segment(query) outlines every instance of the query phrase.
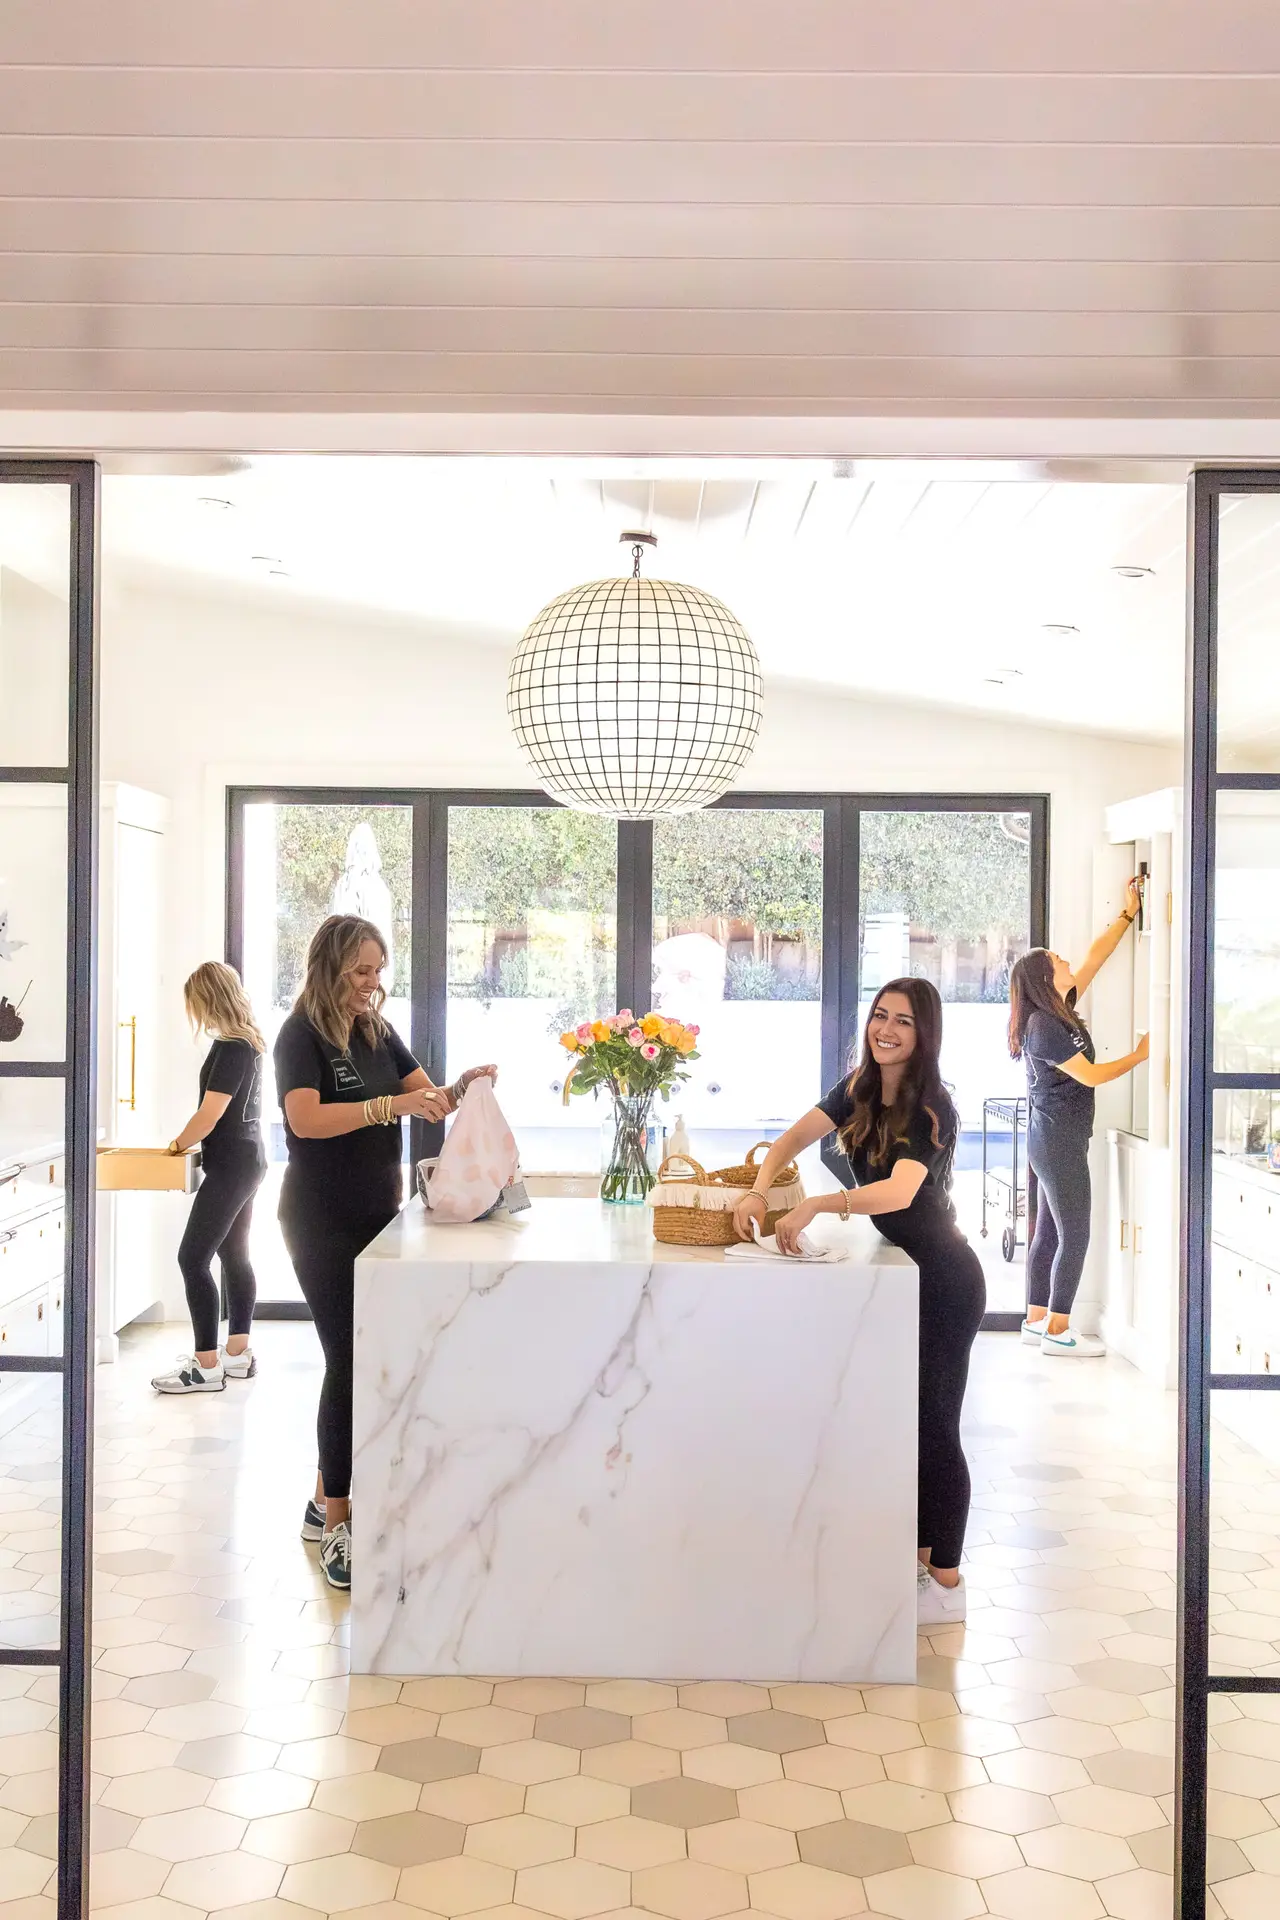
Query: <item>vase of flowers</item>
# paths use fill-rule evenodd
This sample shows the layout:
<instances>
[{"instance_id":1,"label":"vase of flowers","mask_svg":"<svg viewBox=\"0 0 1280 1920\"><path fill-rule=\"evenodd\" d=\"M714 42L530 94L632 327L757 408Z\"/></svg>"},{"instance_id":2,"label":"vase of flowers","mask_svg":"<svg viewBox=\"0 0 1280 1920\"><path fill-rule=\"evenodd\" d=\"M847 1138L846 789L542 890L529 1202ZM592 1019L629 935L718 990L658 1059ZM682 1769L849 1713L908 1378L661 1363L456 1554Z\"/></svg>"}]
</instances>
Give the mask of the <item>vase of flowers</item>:
<instances>
[{"instance_id":1,"label":"vase of flowers","mask_svg":"<svg viewBox=\"0 0 1280 1920\"><path fill-rule=\"evenodd\" d=\"M601 1199L614 1204L642 1204L656 1182L657 1169L650 1164L649 1139L654 1098L668 1099L674 1088L689 1078L688 1063L697 1058L698 1028L654 1012L638 1017L626 1008L613 1016L583 1024L561 1035L560 1044L575 1058L564 1083L564 1098L607 1091L612 1103L612 1114L603 1131Z\"/></svg>"}]
</instances>

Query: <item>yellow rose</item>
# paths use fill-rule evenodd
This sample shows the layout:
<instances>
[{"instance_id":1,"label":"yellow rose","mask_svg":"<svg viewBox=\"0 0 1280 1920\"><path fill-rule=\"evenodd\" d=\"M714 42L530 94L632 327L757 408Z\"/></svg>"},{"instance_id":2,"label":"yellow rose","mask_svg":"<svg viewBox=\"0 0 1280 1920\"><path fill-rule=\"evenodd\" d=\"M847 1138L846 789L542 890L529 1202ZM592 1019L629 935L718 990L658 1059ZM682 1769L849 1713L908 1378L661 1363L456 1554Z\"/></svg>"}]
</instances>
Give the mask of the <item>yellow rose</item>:
<instances>
[{"instance_id":1,"label":"yellow rose","mask_svg":"<svg viewBox=\"0 0 1280 1920\"><path fill-rule=\"evenodd\" d=\"M576 1034L568 1030L559 1037L559 1043L562 1047L571 1052L578 1052L579 1044Z\"/></svg>"},{"instance_id":2,"label":"yellow rose","mask_svg":"<svg viewBox=\"0 0 1280 1920\"><path fill-rule=\"evenodd\" d=\"M593 1040L597 1042L606 1041L610 1036L610 1030L603 1021L595 1021L592 1026L592 1032Z\"/></svg>"},{"instance_id":3,"label":"yellow rose","mask_svg":"<svg viewBox=\"0 0 1280 1920\"><path fill-rule=\"evenodd\" d=\"M648 1013L640 1022L641 1029L647 1038L652 1039L660 1033L664 1023L659 1015Z\"/></svg>"},{"instance_id":4,"label":"yellow rose","mask_svg":"<svg viewBox=\"0 0 1280 1920\"><path fill-rule=\"evenodd\" d=\"M695 1049L695 1037L686 1032L677 1044L679 1052L683 1055L690 1055Z\"/></svg>"}]
</instances>

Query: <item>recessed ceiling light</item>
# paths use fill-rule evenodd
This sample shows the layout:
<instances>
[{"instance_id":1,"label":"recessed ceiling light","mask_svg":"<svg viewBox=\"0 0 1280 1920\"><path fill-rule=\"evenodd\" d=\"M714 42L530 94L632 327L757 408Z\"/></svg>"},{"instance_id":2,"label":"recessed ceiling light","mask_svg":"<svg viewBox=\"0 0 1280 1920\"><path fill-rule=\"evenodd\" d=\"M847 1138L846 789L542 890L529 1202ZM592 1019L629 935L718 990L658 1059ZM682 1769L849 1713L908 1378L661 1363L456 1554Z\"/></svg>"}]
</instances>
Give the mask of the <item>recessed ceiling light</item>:
<instances>
[{"instance_id":1,"label":"recessed ceiling light","mask_svg":"<svg viewBox=\"0 0 1280 1920\"><path fill-rule=\"evenodd\" d=\"M264 565L271 569L283 565L280 557L254 553L251 557L251 563Z\"/></svg>"},{"instance_id":2,"label":"recessed ceiling light","mask_svg":"<svg viewBox=\"0 0 1280 1920\"><path fill-rule=\"evenodd\" d=\"M1043 631L1054 635L1063 637L1078 634L1080 630L1078 626L1070 623L1056 622L1043 623Z\"/></svg>"},{"instance_id":3,"label":"recessed ceiling light","mask_svg":"<svg viewBox=\"0 0 1280 1920\"><path fill-rule=\"evenodd\" d=\"M289 570L280 566L274 566L269 569L269 574L274 577L281 577L286 578L291 577Z\"/></svg>"},{"instance_id":4,"label":"recessed ceiling light","mask_svg":"<svg viewBox=\"0 0 1280 1920\"><path fill-rule=\"evenodd\" d=\"M234 504L231 500L222 497L205 495L197 497L197 504L207 509L220 511L232 509Z\"/></svg>"},{"instance_id":5,"label":"recessed ceiling light","mask_svg":"<svg viewBox=\"0 0 1280 1920\"><path fill-rule=\"evenodd\" d=\"M1140 580L1154 576L1154 569L1146 566L1127 564L1119 564L1113 566L1111 570L1120 578L1128 580Z\"/></svg>"},{"instance_id":6,"label":"recessed ceiling light","mask_svg":"<svg viewBox=\"0 0 1280 1920\"><path fill-rule=\"evenodd\" d=\"M1012 678L1023 677L1023 670L1010 666L1001 666L996 669L996 673L1003 679L1008 678Z\"/></svg>"}]
</instances>

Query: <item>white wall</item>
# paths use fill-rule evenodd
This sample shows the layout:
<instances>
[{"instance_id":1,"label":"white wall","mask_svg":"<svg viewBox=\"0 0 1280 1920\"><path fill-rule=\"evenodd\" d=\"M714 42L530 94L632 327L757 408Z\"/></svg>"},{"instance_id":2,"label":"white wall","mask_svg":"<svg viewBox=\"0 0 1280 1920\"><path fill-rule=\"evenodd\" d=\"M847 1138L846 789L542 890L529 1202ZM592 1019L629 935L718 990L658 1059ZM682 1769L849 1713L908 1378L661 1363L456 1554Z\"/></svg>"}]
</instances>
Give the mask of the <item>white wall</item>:
<instances>
[{"instance_id":1,"label":"white wall","mask_svg":"<svg viewBox=\"0 0 1280 1920\"><path fill-rule=\"evenodd\" d=\"M490 632L321 608L287 594L257 594L113 568L108 554L103 607L102 775L151 789L171 801L164 990L171 1013L165 1048L165 1087L175 1129L192 1104L196 1058L182 1019L179 986L191 968L223 947L225 787L243 783L511 787L533 784L510 737L505 711L506 639ZM1180 779L1180 752L1107 737L832 694L820 688L767 685L763 733L746 784L770 791L1046 791L1051 797L1051 940L1069 954L1079 954L1091 938L1093 856L1108 804Z\"/></svg>"}]
</instances>

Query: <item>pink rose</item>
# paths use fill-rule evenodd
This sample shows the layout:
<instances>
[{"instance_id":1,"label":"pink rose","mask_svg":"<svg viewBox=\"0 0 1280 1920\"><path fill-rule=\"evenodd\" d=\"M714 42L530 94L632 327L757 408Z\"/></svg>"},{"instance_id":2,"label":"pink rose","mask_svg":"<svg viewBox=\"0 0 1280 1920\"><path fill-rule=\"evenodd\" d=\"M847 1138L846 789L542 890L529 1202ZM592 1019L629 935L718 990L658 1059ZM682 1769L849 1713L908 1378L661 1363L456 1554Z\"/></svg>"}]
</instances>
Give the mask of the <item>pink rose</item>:
<instances>
[{"instance_id":1,"label":"pink rose","mask_svg":"<svg viewBox=\"0 0 1280 1920\"><path fill-rule=\"evenodd\" d=\"M623 1009L619 1011L617 1018L620 1024L630 1026L634 1021L634 1015L632 1009Z\"/></svg>"},{"instance_id":2,"label":"pink rose","mask_svg":"<svg viewBox=\"0 0 1280 1920\"><path fill-rule=\"evenodd\" d=\"M695 1037L700 1033L700 1027L695 1024L690 1024L686 1030Z\"/></svg>"},{"instance_id":3,"label":"pink rose","mask_svg":"<svg viewBox=\"0 0 1280 1920\"><path fill-rule=\"evenodd\" d=\"M657 1058L659 1054L659 1048L651 1042L641 1046L642 1057L651 1061Z\"/></svg>"},{"instance_id":4,"label":"pink rose","mask_svg":"<svg viewBox=\"0 0 1280 1920\"><path fill-rule=\"evenodd\" d=\"M592 1025L588 1022L584 1022L576 1028L576 1037L585 1042L590 1042L592 1038Z\"/></svg>"},{"instance_id":5,"label":"pink rose","mask_svg":"<svg viewBox=\"0 0 1280 1920\"><path fill-rule=\"evenodd\" d=\"M642 1046L644 1041L643 1033L639 1027L633 1027L627 1035L628 1042L634 1048L638 1048Z\"/></svg>"}]
</instances>

